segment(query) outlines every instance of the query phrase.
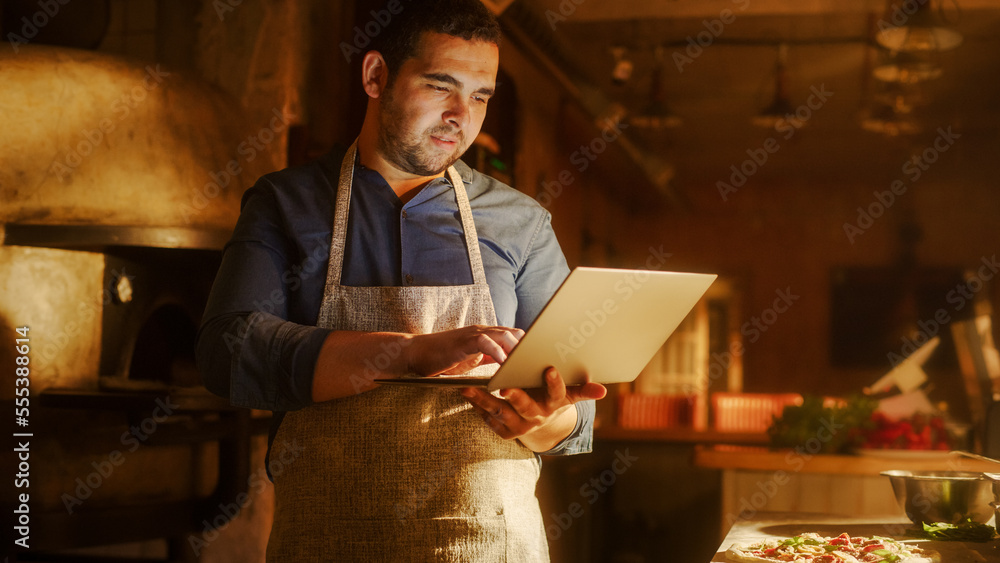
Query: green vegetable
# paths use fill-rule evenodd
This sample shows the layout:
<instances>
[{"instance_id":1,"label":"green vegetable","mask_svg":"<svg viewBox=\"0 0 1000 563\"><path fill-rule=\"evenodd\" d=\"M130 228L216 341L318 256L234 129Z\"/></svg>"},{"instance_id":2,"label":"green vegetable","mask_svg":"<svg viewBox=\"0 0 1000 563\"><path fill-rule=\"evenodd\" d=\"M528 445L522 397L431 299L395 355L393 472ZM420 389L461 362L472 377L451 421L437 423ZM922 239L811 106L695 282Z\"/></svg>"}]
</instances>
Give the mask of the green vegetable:
<instances>
[{"instance_id":1,"label":"green vegetable","mask_svg":"<svg viewBox=\"0 0 1000 563\"><path fill-rule=\"evenodd\" d=\"M804 538L800 536L795 536L781 542L780 546L790 546L795 547L801 545L822 545L822 542L811 538Z\"/></svg>"},{"instance_id":2,"label":"green vegetable","mask_svg":"<svg viewBox=\"0 0 1000 563\"><path fill-rule=\"evenodd\" d=\"M772 447L779 448L800 448L809 454L824 453L847 453L864 441L864 431L874 427L871 417L879 402L874 398L862 395L853 396L838 405L824 406L824 397L805 395L801 405L790 405L785 407L780 417L774 417L768 433Z\"/></svg>"},{"instance_id":3,"label":"green vegetable","mask_svg":"<svg viewBox=\"0 0 1000 563\"><path fill-rule=\"evenodd\" d=\"M932 524L922 523L923 535L929 539L951 541L977 541L981 542L993 539L996 531L994 527L986 524L972 522L971 519L958 524L953 524L940 522Z\"/></svg>"}]
</instances>

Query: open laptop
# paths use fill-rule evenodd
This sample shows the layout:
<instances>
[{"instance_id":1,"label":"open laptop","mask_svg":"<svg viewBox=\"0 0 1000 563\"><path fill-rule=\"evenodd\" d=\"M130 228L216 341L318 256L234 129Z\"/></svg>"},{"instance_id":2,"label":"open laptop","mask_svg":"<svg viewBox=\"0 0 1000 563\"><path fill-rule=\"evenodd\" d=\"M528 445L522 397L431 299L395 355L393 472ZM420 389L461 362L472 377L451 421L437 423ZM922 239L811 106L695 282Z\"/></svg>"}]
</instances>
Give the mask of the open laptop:
<instances>
[{"instance_id":1,"label":"open laptop","mask_svg":"<svg viewBox=\"0 0 1000 563\"><path fill-rule=\"evenodd\" d=\"M499 389L544 387L543 372L549 366L555 366L568 385L580 385L588 380L604 384L634 381L641 371L705 293L717 276L706 274L577 267L569 275L493 376L415 376L376 379L376 383L432 386L485 387L491 391Z\"/></svg>"}]
</instances>

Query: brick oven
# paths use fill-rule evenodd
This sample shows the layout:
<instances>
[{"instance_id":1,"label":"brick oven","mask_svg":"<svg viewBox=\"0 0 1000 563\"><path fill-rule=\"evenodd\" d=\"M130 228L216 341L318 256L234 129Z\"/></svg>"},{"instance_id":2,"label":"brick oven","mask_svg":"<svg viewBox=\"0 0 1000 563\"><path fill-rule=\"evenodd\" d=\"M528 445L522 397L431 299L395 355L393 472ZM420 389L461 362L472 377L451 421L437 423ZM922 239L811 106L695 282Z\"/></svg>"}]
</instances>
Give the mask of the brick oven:
<instances>
[{"instance_id":1,"label":"brick oven","mask_svg":"<svg viewBox=\"0 0 1000 563\"><path fill-rule=\"evenodd\" d=\"M0 339L0 365L6 374L25 362L28 376L16 406L25 407L25 425L14 430L28 452L23 480L5 479L4 514L22 526L29 550L12 553L15 561L107 561L122 555L144 560L197 561L206 544L260 492L251 469L251 453L266 428L267 418L232 408L202 388L194 364L194 342L203 307L225 243L237 218L241 193L261 174L279 167L271 156L283 146L288 123L279 109L266 128L252 128L236 102L216 88L156 64L140 64L93 52L51 47L22 46L16 51L0 51L0 108L5 127L0 139ZM248 517L270 522L269 503L261 500ZM13 411L16 385L4 384L0 397Z\"/></svg>"}]
</instances>

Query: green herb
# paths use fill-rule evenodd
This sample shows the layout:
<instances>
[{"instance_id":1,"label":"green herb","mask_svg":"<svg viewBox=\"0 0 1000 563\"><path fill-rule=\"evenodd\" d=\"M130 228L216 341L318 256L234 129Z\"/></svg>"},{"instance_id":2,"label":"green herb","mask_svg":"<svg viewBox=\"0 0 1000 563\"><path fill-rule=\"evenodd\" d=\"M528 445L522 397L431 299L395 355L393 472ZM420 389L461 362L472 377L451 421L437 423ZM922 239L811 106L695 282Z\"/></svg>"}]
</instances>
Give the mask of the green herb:
<instances>
[{"instance_id":1,"label":"green herb","mask_svg":"<svg viewBox=\"0 0 1000 563\"><path fill-rule=\"evenodd\" d=\"M784 547L787 546L796 547L802 545L822 545L822 542L811 538L804 538L800 536L795 536L781 542L780 546Z\"/></svg>"},{"instance_id":2,"label":"green herb","mask_svg":"<svg viewBox=\"0 0 1000 563\"><path fill-rule=\"evenodd\" d=\"M781 542L780 546L797 546L802 544L803 540L800 536L795 536L785 540Z\"/></svg>"},{"instance_id":3,"label":"green herb","mask_svg":"<svg viewBox=\"0 0 1000 563\"><path fill-rule=\"evenodd\" d=\"M851 397L839 405L824 406L824 397L805 395L801 405L791 405L784 407L781 416L774 417L768 432L771 444L774 448L809 448L809 453L847 453L864 441L864 431L874 427L871 417L878 405L878 401L871 397L860 395Z\"/></svg>"},{"instance_id":4,"label":"green herb","mask_svg":"<svg viewBox=\"0 0 1000 563\"><path fill-rule=\"evenodd\" d=\"M972 522L970 519L966 521L958 524L953 524L940 522L932 524L923 523L923 535L930 539L950 541L988 541L993 539L996 531L994 527L986 524Z\"/></svg>"}]
</instances>

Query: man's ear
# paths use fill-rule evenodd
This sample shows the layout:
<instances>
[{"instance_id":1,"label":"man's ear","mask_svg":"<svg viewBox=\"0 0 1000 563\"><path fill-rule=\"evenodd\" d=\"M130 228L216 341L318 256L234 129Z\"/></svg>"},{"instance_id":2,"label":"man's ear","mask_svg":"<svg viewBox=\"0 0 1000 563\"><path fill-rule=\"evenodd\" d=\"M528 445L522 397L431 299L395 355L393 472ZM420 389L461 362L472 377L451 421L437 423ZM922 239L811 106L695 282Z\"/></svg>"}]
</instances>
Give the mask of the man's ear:
<instances>
[{"instance_id":1,"label":"man's ear","mask_svg":"<svg viewBox=\"0 0 1000 563\"><path fill-rule=\"evenodd\" d=\"M362 81L363 87L369 97L374 98L380 97L384 90L388 80L388 67L382 55L377 51L372 50L365 53L362 63Z\"/></svg>"}]
</instances>

